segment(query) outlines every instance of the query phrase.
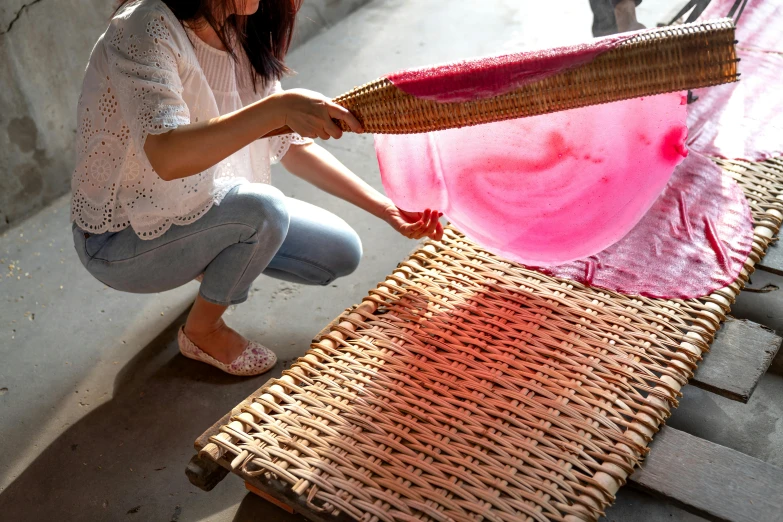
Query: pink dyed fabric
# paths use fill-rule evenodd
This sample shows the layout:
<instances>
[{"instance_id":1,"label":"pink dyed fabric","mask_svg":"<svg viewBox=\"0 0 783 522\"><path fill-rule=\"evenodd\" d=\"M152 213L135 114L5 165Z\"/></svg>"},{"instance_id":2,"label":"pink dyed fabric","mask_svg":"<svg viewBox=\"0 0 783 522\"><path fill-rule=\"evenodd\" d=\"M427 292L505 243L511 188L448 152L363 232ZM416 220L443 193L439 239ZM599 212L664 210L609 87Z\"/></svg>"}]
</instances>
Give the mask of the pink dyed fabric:
<instances>
[{"instance_id":1,"label":"pink dyed fabric","mask_svg":"<svg viewBox=\"0 0 783 522\"><path fill-rule=\"evenodd\" d=\"M714 163L692 150L690 155L676 169L664 192L638 224L624 238L598 254L560 266L538 269L550 275L616 291L624 294L663 298L692 298L704 296L733 282L738 275L752 247L753 230L750 209L741 188Z\"/></svg>"},{"instance_id":2,"label":"pink dyed fabric","mask_svg":"<svg viewBox=\"0 0 783 522\"><path fill-rule=\"evenodd\" d=\"M783 33L779 23L783 16L783 0L749 0L737 24L736 34L741 80L736 83L694 90L699 99L689 106L688 124L690 131L689 146L702 153L731 159L744 159L752 161L761 161L783 153L783 123L779 116L783 111L783 91L780 87L780 77L783 72ZM726 17L733 4L733 0L713 0L699 19L704 20Z\"/></svg>"},{"instance_id":3,"label":"pink dyed fabric","mask_svg":"<svg viewBox=\"0 0 783 522\"><path fill-rule=\"evenodd\" d=\"M739 82L694 90L699 99L689 105L688 125L690 130L689 147L702 153L732 159L742 158L752 161L760 161L783 153L783 120L780 116L783 112L783 90L780 86L780 78L783 73L783 55L749 50L738 50L738 55L741 59L739 66L742 75Z\"/></svg>"},{"instance_id":4,"label":"pink dyed fabric","mask_svg":"<svg viewBox=\"0 0 783 522\"><path fill-rule=\"evenodd\" d=\"M783 0L749 0L737 24L736 35L738 42L737 46L742 49L751 49L775 52L783 52L783 34L780 24L783 19ZM709 5L698 19L701 21L722 18L727 16L735 0L711 0Z\"/></svg>"},{"instance_id":5,"label":"pink dyed fabric","mask_svg":"<svg viewBox=\"0 0 783 522\"><path fill-rule=\"evenodd\" d=\"M661 95L586 107L551 114L423 134L401 135L375 135L375 141L384 187L395 204L406 210L440 209L465 234L493 252L528 265L555 265L586 257L601 251L619 240L633 228L661 193L676 166L687 154L684 144L686 108L683 95L670 93Z\"/></svg>"},{"instance_id":6,"label":"pink dyed fabric","mask_svg":"<svg viewBox=\"0 0 783 522\"><path fill-rule=\"evenodd\" d=\"M458 102L501 95L511 91L526 83L543 79L551 75L591 61L600 54L612 49L635 33L627 33L619 36L614 35L577 45L481 58L445 64L400 71L386 76L395 86L407 93L420 98L443 102Z\"/></svg>"}]
</instances>

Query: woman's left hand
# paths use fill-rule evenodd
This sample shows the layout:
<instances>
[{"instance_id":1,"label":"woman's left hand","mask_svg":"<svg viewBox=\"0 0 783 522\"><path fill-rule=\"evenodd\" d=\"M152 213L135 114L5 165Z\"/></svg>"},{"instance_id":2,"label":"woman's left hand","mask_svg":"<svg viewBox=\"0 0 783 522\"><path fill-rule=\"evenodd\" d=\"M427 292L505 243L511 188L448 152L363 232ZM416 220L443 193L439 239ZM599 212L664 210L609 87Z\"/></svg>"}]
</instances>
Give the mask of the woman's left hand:
<instances>
[{"instance_id":1,"label":"woman's left hand","mask_svg":"<svg viewBox=\"0 0 783 522\"><path fill-rule=\"evenodd\" d=\"M423 212L409 212L401 209L390 203L385 209L384 214L385 219L393 228L406 237L413 239L419 239L424 237L428 237L435 240L440 240L443 235L443 227L439 221L442 214L436 210L427 209Z\"/></svg>"}]
</instances>

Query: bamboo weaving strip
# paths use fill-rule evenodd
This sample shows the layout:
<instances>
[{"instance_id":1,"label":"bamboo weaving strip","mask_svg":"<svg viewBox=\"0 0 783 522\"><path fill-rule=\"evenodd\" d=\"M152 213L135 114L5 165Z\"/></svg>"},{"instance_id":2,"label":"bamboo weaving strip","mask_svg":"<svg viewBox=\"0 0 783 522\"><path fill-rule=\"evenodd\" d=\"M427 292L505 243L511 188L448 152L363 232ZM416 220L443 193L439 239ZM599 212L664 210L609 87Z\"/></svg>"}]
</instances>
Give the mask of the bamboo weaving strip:
<instances>
[{"instance_id":1,"label":"bamboo weaving strip","mask_svg":"<svg viewBox=\"0 0 783 522\"><path fill-rule=\"evenodd\" d=\"M279 379L268 381L257 398L234 411L231 420L201 453L230 463L236 473L253 483L279 479L325 518L339 515L371 521L450 520L596 520L645 452L652 435L666 418L732 303L779 228L783 214L783 161L777 159L758 164L719 161L727 175L734 177L747 194L755 220L754 247L737 282L702 299L685 301L631 297L552 278L507 262L483 250L450 228L441 242L429 242L412 254L358 306L341 315L339 322Z\"/></svg>"}]
</instances>

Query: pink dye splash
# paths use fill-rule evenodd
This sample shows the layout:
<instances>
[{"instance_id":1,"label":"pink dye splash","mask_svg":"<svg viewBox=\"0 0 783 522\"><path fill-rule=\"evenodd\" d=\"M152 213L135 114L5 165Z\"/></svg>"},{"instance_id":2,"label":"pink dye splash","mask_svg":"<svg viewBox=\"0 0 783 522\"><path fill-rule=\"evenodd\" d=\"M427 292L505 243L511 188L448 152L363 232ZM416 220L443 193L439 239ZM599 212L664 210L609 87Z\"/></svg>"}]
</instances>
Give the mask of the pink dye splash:
<instances>
[{"instance_id":1,"label":"pink dye splash","mask_svg":"<svg viewBox=\"0 0 783 522\"><path fill-rule=\"evenodd\" d=\"M738 48L774 52L783 52L783 33L780 26L780 22L783 18L783 0L749 0L746 5L737 24L736 35ZM698 19L701 21L722 18L727 16L735 0L711 0L709 5Z\"/></svg>"},{"instance_id":2,"label":"pink dye splash","mask_svg":"<svg viewBox=\"0 0 783 522\"><path fill-rule=\"evenodd\" d=\"M669 183L661 196L637 225L622 239L602 252L584 259L559 266L537 269L550 275L616 291L624 294L663 298L694 298L703 296L728 285L736 279L752 247L753 228L750 210L741 188L715 164L692 150L690 155L675 170Z\"/></svg>"},{"instance_id":3,"label":"pink dye splash","mask_svg":"<svg viewBox=\"0 0 783 522\"><path fill-rule=\"evenodd\" d=\"M780 77L783 72L783 55L763 52L737 50L741 60L739 64L742 74L740 82L694 90L699 99L689 105L688 124L690 131L688 146L701 153L732 159L742 158L752 161L762 161L783 152L783 120L780 116L783 112L783 91L780 87Z\"/></svg>"},{"instance_id":4,"label":"pink dye splash","mask_svg":"<svg viewBox=\"0 0 783 522\"><path fill-rule=\"evenodd\" d=\"M551 75L589 62L602 53L612 49L636 33L626 33L622 35L614 35L576 45L467 60L463 61L400 71L386 76L395 86L407 93L420 98L443 102L458 102L500 95L511 91L526 83L543 79Z\"/></svg>"},{"instance_id":5,"label":"pink dye splash","mask_svg":"<svg viewBox=\"0 0 783 522\"><path fill-rule=\"evenodd\" d=\"M376 135L375 141L384 187L395 204L406 210L439 209L466 235L497 254L528 265L556 265L593 255L619 240L639 221L663 190L674 168L687 154L684 144L686 109L682 95L670 93L661 95L586 107L551 114L423 134L401 135Z\"/></svg>"}]
</instances>

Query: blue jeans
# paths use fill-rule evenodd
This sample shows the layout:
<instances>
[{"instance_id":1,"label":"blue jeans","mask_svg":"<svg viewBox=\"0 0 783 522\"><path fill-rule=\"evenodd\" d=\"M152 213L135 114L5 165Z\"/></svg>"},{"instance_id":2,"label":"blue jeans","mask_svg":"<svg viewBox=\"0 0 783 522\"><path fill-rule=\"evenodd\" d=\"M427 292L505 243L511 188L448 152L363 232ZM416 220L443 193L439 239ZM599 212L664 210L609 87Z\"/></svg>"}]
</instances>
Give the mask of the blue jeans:
<instances>
[{"instance_id":1,"label":"blue jeans","mask_svg":"<svg viewBox=\"0 0 783 522\"><path fill-rule=\"evenodd\" d=\"M73 231L75 247L82 263L93 276L108 286L123 291L137 293L156 293L181 286L203 273L200 295L207 301L221 305L237 304L246 300L253 281L262 273L279 279L302 284L327 285L337 278L352 273L358 265L362 255L361 241L355 231L340 218L321 208L285 196L277 189L267 184L243 184L230 191L219 206L214 206L195 222L182 226L172 226L163 236L150 240L141 240L131 228L91 236L75 225Z\"/></svg>"}]
</instances>

